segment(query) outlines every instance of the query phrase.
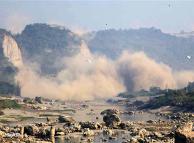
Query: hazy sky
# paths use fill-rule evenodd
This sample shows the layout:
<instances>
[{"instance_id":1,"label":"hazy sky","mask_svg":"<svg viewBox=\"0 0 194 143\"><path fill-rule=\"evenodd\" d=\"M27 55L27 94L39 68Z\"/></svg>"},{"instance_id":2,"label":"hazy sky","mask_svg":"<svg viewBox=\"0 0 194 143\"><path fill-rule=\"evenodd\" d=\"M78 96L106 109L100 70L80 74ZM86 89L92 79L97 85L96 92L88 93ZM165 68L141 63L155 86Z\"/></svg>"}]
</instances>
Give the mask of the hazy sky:
<instances>
[{"instance_id":1,"label":"hazy sky","mask_svg":"<svg viewBox=\"0 0 194 143\"><path fill-rule=\"evenodd\" d=\"M95 30L113 28L119 29L120 28L124 29L144 27L151 27L153 26L162 29L162 31L171 33L178 32L182 30L186 31L190 31L194 30L194 0L190 1L181 0L161 1L126 1L112 0L106 1L102 0L90 1L81 1L83 0L75 1L56 1L47 0L41 1L35 0L31 1L5 0L0 0L0 28L6 28L15 32L21 31L27 23L53 23L63 25L70 28L81 32L87 30Z\"/></svg>"}]
</instances>

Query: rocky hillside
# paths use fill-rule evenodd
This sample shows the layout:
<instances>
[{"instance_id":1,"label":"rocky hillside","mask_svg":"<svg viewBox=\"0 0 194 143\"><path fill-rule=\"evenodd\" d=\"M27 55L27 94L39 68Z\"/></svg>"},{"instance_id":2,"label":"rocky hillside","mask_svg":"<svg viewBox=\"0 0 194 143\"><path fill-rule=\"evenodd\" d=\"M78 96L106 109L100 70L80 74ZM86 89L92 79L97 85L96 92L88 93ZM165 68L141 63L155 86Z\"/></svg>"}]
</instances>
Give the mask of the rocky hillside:
<instances>
[{"instance_id":1,"label":"rocky hillside","mask_svg":"<svg viewBox=\"0 0 194 143\"><path fill-rule=\"evenodd\" d=\"M172 35L164 33L160 30L155 28L139 28L141 29L118 30L111 29L88 33L82 37L87 43L92 52L96 53L100 53L104 54L109 57L115 59L121 54L123 50L133 51L143 51L149 56L159 62L162 62L168 65L174 69L179 70L194 69L194 38L191 36L188 37ZM22 49L22 54L26 62L29 60L40 64L41 70L44 73L49 73L53 74L60 70L62 66L60 62L64 56L70 56L76 54L79 50L78 46L79 46L81 42L81 38L77 35L71 31L63 27L44 24L32 24L26 26L22 33L16 36L17 42Z\"/></svg>"},{"instance_id":2,"label":"rocky hillside","mask_svg":"<svg viewBox=\"0 0 194 143\"><path fill-rule=\"evenodd\" d=\"M34 63L40 67L40 73L47 75L55 75L64 67L63 63L64 57L69 56L73 56L79 52L82 39L88 44L88 46L93 53L100 53L110 58L114 59L118 58L122 51L126 50L131 52L138 51L143 51L149 56L159 62L162 62L177 70L194 70L194 40L193 36L180 36L167 34L158 29L152 28L145 28L125 30L116 30L112 29L93 32L88 33L81 37L77 35L68 29L60 26L35 23L37 24L33 24L27 25L21 33L17 35L13 35L5 30L1 29L0 32L0 81L3 82L8 83L11 85L15 84L14 77L17 71L17 67L21 66L24 61L24 64Z\"/></svg>"},{"instance_id":3,"label":"rocky hillside","mask_svg":"<svg viewBox=\"0 0 194 143\"><path fill-rule=\"evenodd\" d=\"M45 75L50 74L54 75L61 70L64 66L62 61L65 56L70 56L74 55L79 52L79 47L81 43L81 38L69 30L63 27L53 25L41 24L34 24L30 25L27 25L21 34L13 35L9 32L3 29L0 29L0 94L20 94L20 87L16 84L15 77L20 66L24 64L31 66L29 63L34 63L40 67L40 72Z\"/></svg>"},{"instance_id":4,"label":"rocky hillside","mask_svg":"<svg viewBox=\"0 0 194 143\"><path fill-rule=\"evenodd\" d=\"M17 72L17 67L21 66L23 64L22 62L21 51L16 42L11 34L12 33L7 32L6 30L0 29L0 95L4 95L13 94L18 95L20 94L20 90L15 80L15 76Z\"/></svg>"},{"instance_id":5,"label":"rocky hillside","mask_svg":"<svg viewBox=\"0 0 194 143\"><path fill-rule=\"evenodd\" d=\"M191 35L191 37L179 37L177 36L164 33L161 30L153 28L139 28L141 29L120 30L116 30L112 29L108 30L104 30L95 32L95 35L91 38L88 42L89 47L93 52L102 53L112 58L116 58L120 55L123 50L134 51L143 51L148 55L158 61L167 64L175 69L194 69L194 39Z\"/></svg>"},{"instance_id":6,"label":"rocky hillside","mask_svg":"<svg viewBox=\"0 0 194 143\"><path fill-rule=\"evenodd\" d=\"M18 43L22 49L22 53L25 60L33 62L40 64L41 70L41 72L48 74L53 74L60 70L62 66L60 62L64 56L71 56L75 54L79 51L79 44L81 43L81 39L75 34L69 30L63 27L44 24L34 24L30 25L27 25L21 34L15 36Z\"/></svg>"}]
</instances>

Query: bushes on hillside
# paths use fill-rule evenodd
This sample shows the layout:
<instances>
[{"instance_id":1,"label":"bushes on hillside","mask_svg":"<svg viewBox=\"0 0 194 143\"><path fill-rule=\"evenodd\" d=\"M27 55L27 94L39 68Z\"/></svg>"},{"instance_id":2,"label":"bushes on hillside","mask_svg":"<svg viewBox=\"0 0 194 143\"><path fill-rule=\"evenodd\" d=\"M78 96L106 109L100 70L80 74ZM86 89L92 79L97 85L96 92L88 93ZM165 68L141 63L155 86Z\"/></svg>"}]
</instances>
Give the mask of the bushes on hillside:
<instances>
[{"instance_id":1,"label":"bushes on hillside","mask_svg":"<svg viewBox=\"0 0 194 143\"><path fill-rule=\"evenodd\" d=\"M21 108L21 105L19 104L14 100L6 99L2 99L4 100L0 100L0 109L4 109L8 108L17 109Z\"/></svg>"}]
</instances>

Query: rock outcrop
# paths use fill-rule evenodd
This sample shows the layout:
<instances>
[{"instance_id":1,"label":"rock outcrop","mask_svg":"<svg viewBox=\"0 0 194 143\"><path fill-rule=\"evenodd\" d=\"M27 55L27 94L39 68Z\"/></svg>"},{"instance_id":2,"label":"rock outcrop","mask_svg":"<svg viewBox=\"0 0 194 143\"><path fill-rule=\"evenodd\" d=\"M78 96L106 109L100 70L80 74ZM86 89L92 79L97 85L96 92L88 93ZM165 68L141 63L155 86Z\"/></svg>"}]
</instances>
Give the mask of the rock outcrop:
<instances>
[{"instance_id":1,"label":"rock outcrop","mask_svg":"<svg viewBox=\"0 0 194 143\"><path fill-rule=\"evenodd\" d=\"M192 130L193 128L193 122L187 122L187 123L180 127L175 131L175 143L194 143L194 131Z\"/></svg>"},{"instance_id":2,"label":"rock outcrop","mask_svg":"<svg viewBox=\"0 0 194 143\"><path fill-rule=\"evenodd\" d=\"M121 121L118 115L116 114L119 114L119 111L115 109L108 109L103 111L102 110L101 115L103 115L103 121L105 122L106 126L110 127L114 127L118 125L119 125L120 121Z\"/></svg>"},{"instance_id":3,"label":"rock outcrop","mask_svg":"<svg viewBox=\"0 0 194 143\"><path fill-rule=\"evenodd\" d=\"M23 65L21 51L16 42L11 36L5 35L4 36L2 44L3 52L4 56L8 58L9 62L11 62L15 67L19 67Z\"/></svg>"}]
</instances>

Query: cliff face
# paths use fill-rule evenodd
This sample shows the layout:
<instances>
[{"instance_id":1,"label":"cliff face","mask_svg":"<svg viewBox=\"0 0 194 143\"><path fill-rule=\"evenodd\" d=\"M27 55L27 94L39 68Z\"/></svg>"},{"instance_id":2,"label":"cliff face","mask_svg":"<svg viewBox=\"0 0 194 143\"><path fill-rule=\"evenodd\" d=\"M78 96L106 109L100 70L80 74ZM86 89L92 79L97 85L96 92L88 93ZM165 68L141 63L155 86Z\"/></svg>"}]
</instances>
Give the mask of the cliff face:
<instances>
[{"instance_id":1,"label":"cliff face","mask_svg":"<svg viewBox=\"0 0 194 143\"><path fill-rule=\"evenodd\" d=\"M8 58L8 61L12 63L15 67L19 67L23 65L21 51L16 42L11 36L5 35L4 36L2 44L3 52L4 56Z\"/></svg>"},{"instance_id":2,"label":"cliff face","mask_svg":"<svg viewBox=\"0 0 194 143\"><path fill-rule=\"evenodd\" d=\"M15 80L15 75L16 75L18 70L17 70L22 64L22 62L21 51L16 42L11 34L12 33L7 32L6 30L0 29L0 95L20 95L20 88L17 84Z\"/></svg>"}]
</instances>

